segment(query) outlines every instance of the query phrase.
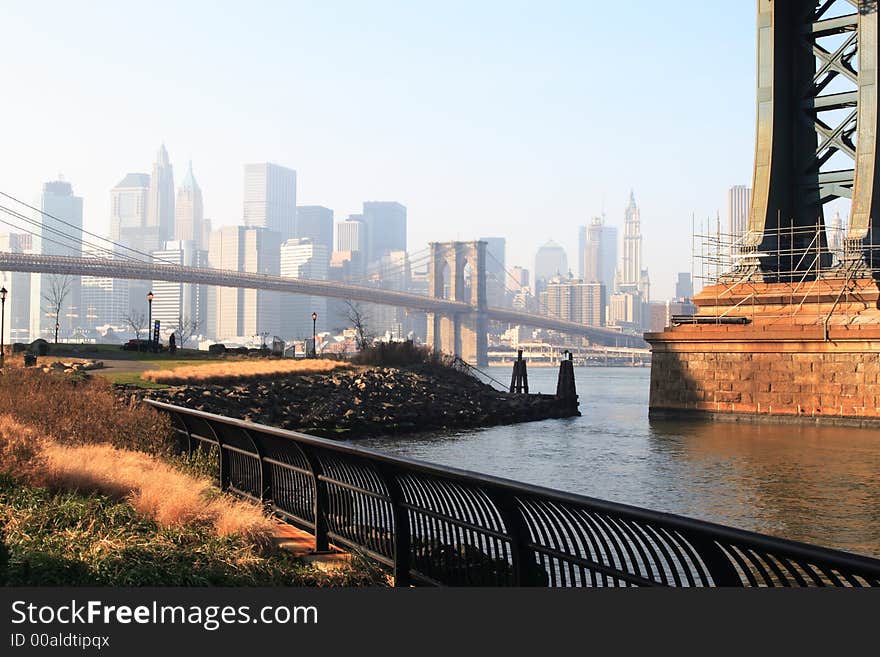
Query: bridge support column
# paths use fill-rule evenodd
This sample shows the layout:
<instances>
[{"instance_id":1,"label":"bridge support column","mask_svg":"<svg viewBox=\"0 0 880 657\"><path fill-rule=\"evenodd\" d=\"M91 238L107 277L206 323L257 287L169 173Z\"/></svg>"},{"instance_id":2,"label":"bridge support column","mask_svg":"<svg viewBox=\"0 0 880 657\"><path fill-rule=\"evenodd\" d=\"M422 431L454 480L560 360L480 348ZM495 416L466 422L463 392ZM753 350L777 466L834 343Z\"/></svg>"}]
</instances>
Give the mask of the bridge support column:
<instances>
[{"instance_id":1,"label":"bridge support column","mask_svg":"<svg viewBox=\"0 0 880 657\"><path fill-rule=\"evenodd\" d=\"M435 352L441 352L460 357L469 363L484 366L488 364L488 318L486 294L486 242L465 242L431 243L431 258L429 269L429 296L436 298L445 298L470 304L475 308L473 312L447 316L434 313L427 313L428 329L427 342Z\"/></svg>"}]
</instances>

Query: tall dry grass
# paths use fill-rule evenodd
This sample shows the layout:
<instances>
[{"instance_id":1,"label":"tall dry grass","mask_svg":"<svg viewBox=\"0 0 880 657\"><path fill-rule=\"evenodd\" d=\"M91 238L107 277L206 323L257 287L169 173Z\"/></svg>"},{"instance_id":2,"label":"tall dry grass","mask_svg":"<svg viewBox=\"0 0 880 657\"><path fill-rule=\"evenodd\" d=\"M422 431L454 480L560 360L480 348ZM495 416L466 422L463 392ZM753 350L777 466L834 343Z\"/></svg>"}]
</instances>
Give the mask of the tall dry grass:
<instances>
[{"instance_id":1,"label":"tall dry grass","mask_svg":"<svg viewBox=\"0 0 880 657\"><path fill-rule=\"evenodd\" d=\"M323 359L289 360L233 361L179 367L167 370L150 370L141 374L142 379L162 384L177 385L192 383L210 383L227 382L276 377L295 374L325 373L334 370L352 367L347 362Z\"/></svg>"},{"instance_id":2,"label":"tall dry grass","mask_svg":"<svg viewBox=\"0 0 880 657\"><path fill-rule=\"evenodd\" d=\"M170 419L144 404L126 402L118 397L109 381L102 377L93 377L80 381L63 374L47 374L38 369L6 367L0 371L0 408L24 425L31 427L39 434L66 444L108 443L123 448L154 453L168 453L173 445Z\"/></svg>"},{"instance_id":3,"label":"tall dry grass","mask_svg":"<svg viewBox=\"0 0 880 657\"><path fill-rule=\"evenodd\" d=\"M0 415L0 473L18 478L34 485L67 491L96 492L127 502L135 509L161 526L208 525L219 536L237 535L257 546L268 547L275 532L275 524L256 506L220 493L213 486L210 480L181 472L153 455L118 448L105 444L70 446L41 436L37 430L22 424L9 415Z\"/></svg>"}]
</instances>

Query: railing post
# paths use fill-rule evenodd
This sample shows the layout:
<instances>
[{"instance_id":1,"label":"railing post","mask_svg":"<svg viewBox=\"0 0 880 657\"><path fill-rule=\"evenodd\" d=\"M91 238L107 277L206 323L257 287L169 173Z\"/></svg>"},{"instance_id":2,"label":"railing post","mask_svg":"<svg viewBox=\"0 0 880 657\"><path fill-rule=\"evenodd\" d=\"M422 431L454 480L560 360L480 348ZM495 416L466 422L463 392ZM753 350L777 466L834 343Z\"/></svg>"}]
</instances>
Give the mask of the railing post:
<instances>
[{"instance_id":1,"label":"railing post","mask_svg":"<svg viewBox=\"0 0 880 657\"><path fill-rule=\"evenodd\" d=\"M394 558L393 575L395 587L405 587L410 585L411 581L410 575L411 565L411 530L408 511L403 507L404 496L397 479L395 471L385 465L381 465L378 470L388 491L392 507L392 513L394 525Z\"/></svg>"},{"instance_id":2,"label":"railing post","mask_svg":"<svg viewBox=\"0 0 880 657\"><path fill-rule=\"evenodd\" d=\"M487 492L498 510L505 525L511 544L513 579L513 586L546 586L546 582L538 577L539 567L534 558L534 553L528 546L531 540L528 528L513 493L504 490L494 489Z\"/></svg>"},{"instance_id":3,"label":"railing post","mask_svg":"<svg viewBox=\"0 0 880 657\"><path fill-rule=\"evenodd\" d=\"M302 450L311 471L313 487L313 513L315 525L315 543L314 552L320 553L329 551L329 545L327 515L329 500L326 483L320 479L323 472L318 458L311 448L301 445Z\"/></svg>"}]
</instances>

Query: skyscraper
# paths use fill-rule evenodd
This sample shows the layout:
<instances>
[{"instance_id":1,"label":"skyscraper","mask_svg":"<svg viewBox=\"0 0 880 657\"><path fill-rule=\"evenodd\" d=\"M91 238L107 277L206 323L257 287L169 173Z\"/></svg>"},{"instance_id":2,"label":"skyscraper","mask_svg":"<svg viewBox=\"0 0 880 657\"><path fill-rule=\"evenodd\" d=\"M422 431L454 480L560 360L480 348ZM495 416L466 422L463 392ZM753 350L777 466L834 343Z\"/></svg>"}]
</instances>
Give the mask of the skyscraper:
<instances>
[{"instance_id":1,"label":"skyscraper","mask_svg":"<svg viewBox=\"0 0 880 657\"><path fill-rule=\"evenodd\" d=\"M640 229L640 210L636 204L633 191L625 210L624 222L623 255L622 271L620 280L621 286L631 290L638 290L642 279L642 237Z\"/></svg>"},{"instance_id":2,"label":"skyscraper","mask_svg":"<svg viewBox=\"0 0 880 657\"><path fill-rule=\"evenodd\" d=\"M192 242L191 248L198 250L205 249L206 245L203 244L204 234L204 219L202 193L200 188L193 175L192 163L190 160L187 172L178 190L175 208L175 242Z\"/></svg>"},{"instance_id":3,"label":"skyscraper","mask_svg":"<svg viewBox=\"0 0 880 657\"><path fill-rule=\"evenodd\" d=\"M569 269L568 265L567 256L564 248L554 241L550 240L538 249L535 258L535 266L534 270L535 284L535 292L539 293L546 289L546 285L552 277L567 274Z\"/></svg>"},{"instance_id":4,"label":"skyscraper","mask_svg":"<svg viewBox=\"0 0 880 657\"><path fill-rule=\"evenodd\" d=\"M333 210L322 206L298 206L296 211L295 234L295 239L309 239L316 245L324 247L329 255L333 250L333 223L334 215Z\"/></svg>"},{"instance_id":5,"label":"skyscraper","mask_svg":"<svg viewBox=\"0 0 880 657\"><path fill-rule=\"evenodd\" d=\"M502 237L483 237L479 240L487 243L486 252L486 272L487 302L490 307L504 307L504 303L507 284L507 276L505 263L506 239Z\"/></svg>"},{"instance_id":6,"label":"skyscraper","mask_svg":"<svg viewBox=\"0 0 880 657\"><path fill-rule=\"evenodd\" d=\"M271 163L245 164L244 171L244 208L243 213L245 225L249 227L261 227L277 233L282 241L293 238L296 215L296 171Z\"/></svg>"},{"instance_id":7,"label":"skyscraper","mask_svg":"<svg viewBox=\"0 0 880 657\"><path fill-rule=\"evenodd\" d=\"M287 240L280 247L280 275L284 277L318 280L327 280L329 271L330 253L325 245L314 242L308 238ZM280 336L287 340L298 340L310 337L313 329L311 314L317 312L317 321L315 328L320 331L324 331L328 320L326 297L297 294L282 294L281 299L281 319Z\"/></svg>"},{"instance_id":8,"label":"skyscraper","mask_svg":"<svg viewBox=\"0 0 880 657\"><path fill-rule=\"evenodd\" d=\"M343 222L337 223L337 234L336 251L345 252L365 252L366 246L366 226L363 220L363 215L351 215Z\"/></svg>"},{"instance_id":9,"label":"skyscraper","mask_svg":"<svg viewBox=\"0 0 880 657\"><path fill-rule=\"evenodd\" d=\"M152 314L153 321L159 320L162 331L178 330L182 324L188 324L195 334L204 334L206 330L207 286L196 284L154 280L151 288L154 295ZM191 267L207 267L208 252L199 248L193 240L166 242L165 248L153 253L155 258L165 263Z\"/></svg>"},{"instance_id":10,"label":"skyscraper","mask_svg":"<svg viewBox=\"0 0 880 657\"><path fill-rule=\"evenodd\" d=\"M163 143L158 152L150 179L150 183L146 226L153 228L157 233L156 245L150 245L153 251L160 248L163 243L174 238L174 195L173 168L170 163L167 151Z\"/></svg>"},{"instance_id":11,"label":"skyscraper","mask_svg":"<svg viewBox=\"0 0 880 657\"><path fill-rule=\"evenodd\" d=\"M147 229L147 220L150 191L150 175L142 173L128 173L111 191L111 218L110 222L111 232L111 240L122 243L132 248L148 253L158 245L158 229Z\"/></svg>"},{"instance_id":12,"label":"skyscraper","mask_svg":"<svg viewBox=\"0 0 880 657\"><path fill-rule=\"evenodd\" d=\"M736 185L729 189L727 195L727 204L728 222L727 231L730 237L728 239L733 242L741 240L747 232L751 198L751 189L744 185Z\"/></svg>"},{"instance_id":13,"label":"skyscraper","mask_svg":"<svg viewBox=\"0 0 880 657\"><path fill-rule=\"evenodd\" d=\"M34 218L39 224L33 239L33 249L36 254L82 257L82 239L83 205L82 198L75 196L71 184L65 181L60 180L44 183L38 206L41 210ZM56 320L56 306L61 305L58 313L59 338L68 336L80 325L81 281L79 276L52 274L33 274L31 278L29 310L30 314L29 331L32 338L53 339ZM68 237L61 237L58 233L62 233Z\"/></svg>"},{"instance_id":14,"label":"skyscraper","mask_svg":"<svg viewBox=\"0 0 880 657\"><path fill-rule=\"evenodd\" d=\"M5 304L4 343L8 345L14 342L27 342L29 338L30 306L30 287L32 274L24 272L14 272L0 271L0 286L4 287L9 291ZM28 234L13 234L0 234L0 251L12 253L30 253L32 248L32 236Z\"/></svg>"},{"instance_id":15,"label":"skyscraper","mask_svg":"<svg viewBox=\"0 0 880 657\"><path fill-rule=\"evenodd\" d=\"M83 276L81 280L82 290L82 326L87 330L93 330L99 327L109 326L124 330L128 328L126 318L132 311L130 301L131 283L143 284L145 289L150 282L132 281L104 276ZM121 257L99 249L88 249L83 252L83 257L108 258ZM145 295L148 290L143 289L144 298L137 300L145 305Z\"/></svg>"},{"instance_id":16,"label":"skyscraper","mask_svg":"<svg viewBox=\"0 0 880 657\"><path fill-rule=\"evenodd\" d=\"M688 272L681 272L677 274L677 278L675 290L675 299L691 299L694 294L694 288L691 274Z\"/></svg>"},{"instance_id":17,"label":"skyscraper","mask_svg":"<svg viewBox=\"0 0 880 657\"><path fill-rule=\"evenodd\" d=\"M363 220L366 227L366 242L367 262L371 263L393 251L407 251L407 214L406 207L395 201L369 201L363 203Z\"/></svg>"}]
</instances>

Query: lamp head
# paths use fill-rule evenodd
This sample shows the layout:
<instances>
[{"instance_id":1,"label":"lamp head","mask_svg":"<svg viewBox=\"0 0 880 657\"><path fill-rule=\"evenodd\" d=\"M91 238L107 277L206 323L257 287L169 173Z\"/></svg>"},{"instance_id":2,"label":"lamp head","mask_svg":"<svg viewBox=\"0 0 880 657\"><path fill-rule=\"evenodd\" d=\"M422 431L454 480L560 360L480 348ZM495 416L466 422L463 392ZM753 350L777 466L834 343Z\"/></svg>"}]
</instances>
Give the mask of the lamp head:
<instances>
[{"instance_id":1,"label":"lamp head","mask_svg":"<svg viewBox=\"0 0 880 657\"><path fill-rule=\"evenodd\" d=\"M315 312L313 312L311 316L311 318L314 320L312 321L316 321L317 317L317 313Z\"/></svg>"},{"instance_id":2,"label":"lamp head","mask_svg":"<svg viewBox=\"0 0 880 657\"><path fill-rule=\"evenodd\" d=\"M152 301L154 299L154 295L151 290L149 293L148 291L147 297L148 301Z\"/></svg>"},{"instance_id":3,"label":"lamp head","mask_svg":"<svg viewBox=\"0 0 880 657\"><path fill-rule=\"evenodd\" d=\"M0 288L0 300L5 301L8 292L5 287L1 287L3 288Z\"/></svg>"}]
</instances>

